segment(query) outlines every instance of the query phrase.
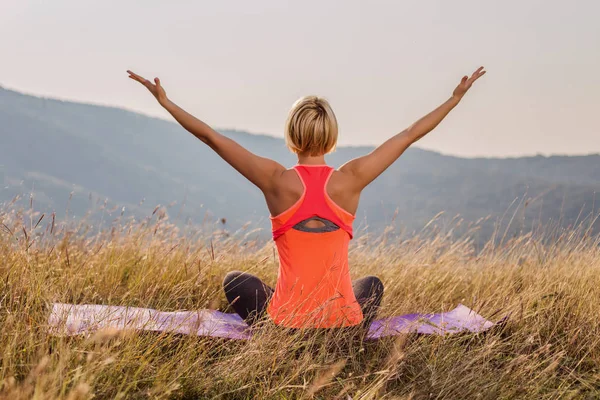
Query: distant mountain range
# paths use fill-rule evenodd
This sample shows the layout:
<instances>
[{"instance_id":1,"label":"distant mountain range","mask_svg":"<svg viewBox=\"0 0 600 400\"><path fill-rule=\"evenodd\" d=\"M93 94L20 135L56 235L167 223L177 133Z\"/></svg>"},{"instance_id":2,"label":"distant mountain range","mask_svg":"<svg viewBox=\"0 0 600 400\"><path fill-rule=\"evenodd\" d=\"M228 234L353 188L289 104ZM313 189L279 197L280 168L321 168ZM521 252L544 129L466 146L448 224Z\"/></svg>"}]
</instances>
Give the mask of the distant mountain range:
<instances>
[{"instance_id":1,"label":"distant mountain range","mask_svg":"<svg viewBox=\"0 0 600 400\"><path fill-rule=\"evenodd\" d=\"M194 223L214 223L226 217L225 227L233 231L249 221L264 229L268 237L268 212L260 192L198 140L174 123L115 108L39 98L0 88L0 180L4 176L4 184L0 190L0 202L10 201L16 194L23 194L28 207L30 192L34 193L35 207L43 211L54 210L61 216L69 206L69 216L81 216L90 211L95 219L101 212L100 205L107 200L107 208L115 210L113 216L124 211L125 215L140 217L150 215L157 205L171 205L168 211L172 219ZM391 224L409 233L421 229L435 216L443 211L446 217L442 224L458 215L466 221L458 230L464 232L469 223L490 217L480 224L478 241L489 238L499 220L506 225L511 220L510 232L526 230L549 223L566 226L574 224L598 211L595 194L600 191L600 155L477 159L468 159L443 155L412 147L367 189L362 196L355 227L360 232L380 233ZM226 134L259 155L268 156L290 167L296 160L287 150L282 139L243 132L222 130ZM338 166L350 159L368 153L372 147L340 147L326 159L331 165ZM594 228L598 232L600 226L597 222Z\"/></svg>"}]
</instances>

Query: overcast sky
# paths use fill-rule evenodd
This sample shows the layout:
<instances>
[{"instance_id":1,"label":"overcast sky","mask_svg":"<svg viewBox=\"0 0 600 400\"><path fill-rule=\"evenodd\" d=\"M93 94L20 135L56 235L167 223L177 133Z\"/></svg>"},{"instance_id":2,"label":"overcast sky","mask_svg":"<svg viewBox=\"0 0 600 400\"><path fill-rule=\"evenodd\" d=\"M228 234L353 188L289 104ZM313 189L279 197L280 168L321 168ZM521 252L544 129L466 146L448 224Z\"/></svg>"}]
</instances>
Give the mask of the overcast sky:
<instances>
[{"instance_id":1,"label":"overcast sky","mask_svg":"<svg viewBox=\"0 0 600 400\"><path fill-rule=\"evenodd\" d=\"M233 128L282 137L285 118L292 103L301 95L314 94L329 98L340 123L340 144L377 144L401 130L448 98L461 76L484 64L488 71L441 127L420 142L418 146L460 156L499 156L533 154L583 154L600 152L600 0L528 0L480 1L462 0L384 1L312 0L308 1L256 0L201 1L125 0L0 0L0 85L38 95L124 107L156 116L169 117L146 91L127 78L126 68L151 78L159 75L171 99L216 128Z\"/></svg>"}]
</instances>

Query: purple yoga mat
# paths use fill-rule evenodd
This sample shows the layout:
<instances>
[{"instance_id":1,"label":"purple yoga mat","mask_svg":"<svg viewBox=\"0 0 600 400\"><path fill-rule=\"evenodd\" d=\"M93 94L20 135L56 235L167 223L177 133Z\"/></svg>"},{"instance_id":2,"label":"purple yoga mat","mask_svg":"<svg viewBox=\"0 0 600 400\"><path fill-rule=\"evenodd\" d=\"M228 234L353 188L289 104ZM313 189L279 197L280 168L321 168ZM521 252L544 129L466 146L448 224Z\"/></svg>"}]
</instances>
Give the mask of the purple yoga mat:
<instances>
[{"instance_id":1,"label":"purple yoga mat","mask_svg":"<svg viewBox=\"0 0 600 400\"><path fill-rule=\"evenodd\" d=\"M236 314L229 314L207 309L194 311L164 312L152 309L120 306L90 305L77 305L54 303L48 322L51 334L60 336L90 333L101 329L138 330L179 333L235 339L248 339L252 336L251 328ZM460 304L450 312L435 314L410 314L386 318L374 321L370 327L367 338L373 340L388 336L412 332L441 335L464 331L481 332L495 325L464 305Z\"/></svg>"}]
</instances>

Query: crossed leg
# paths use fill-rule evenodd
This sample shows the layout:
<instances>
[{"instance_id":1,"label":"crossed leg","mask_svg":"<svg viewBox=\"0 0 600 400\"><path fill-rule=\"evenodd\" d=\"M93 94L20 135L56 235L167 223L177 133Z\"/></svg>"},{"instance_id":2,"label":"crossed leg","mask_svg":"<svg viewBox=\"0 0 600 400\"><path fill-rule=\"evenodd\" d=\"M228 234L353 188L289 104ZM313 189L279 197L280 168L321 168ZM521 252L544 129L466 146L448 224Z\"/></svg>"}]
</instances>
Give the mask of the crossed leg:
<instances>
[{"instance_id":1,"label":"crossed leg","mask_svg":"<svg viewBox=\"0 0 600 400\"><path fill-rule=\"evenodd\" d=\"M239 271L231 271L224 278L223 285L227 299L229 303L235 311L241 317L250 325L256 323L264 316L268 302L274 291L271 287L267 285L257 277L251 274ZM380 279L374 276L367 276L352 282L353 291L363 313L364 318L362 325L367 329L376 316L383 296L384 287Z\"/></svg>"}]
</instances>

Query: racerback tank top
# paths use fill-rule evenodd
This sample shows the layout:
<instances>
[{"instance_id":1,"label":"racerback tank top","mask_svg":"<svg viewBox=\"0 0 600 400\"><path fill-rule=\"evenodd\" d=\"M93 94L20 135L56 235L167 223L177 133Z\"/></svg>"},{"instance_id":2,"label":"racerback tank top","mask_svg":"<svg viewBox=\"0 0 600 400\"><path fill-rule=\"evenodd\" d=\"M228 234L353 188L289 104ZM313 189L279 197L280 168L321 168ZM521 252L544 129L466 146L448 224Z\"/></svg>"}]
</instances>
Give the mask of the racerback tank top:
<instances>
[{"instance_id":1,"label":"racerback tank top","mask_svg":"<svg viewBox=\"0 0 600 400\"><path fill-rule=\"evenodd\" d=\"M301 179L304 189L302 196L292 207L271 219L273 236L279 254L279 267L277 285L267 308L267 313L275 324L295 328L325 328L351 326L359 324L363 318L362 312L353 292L348 263L348 244L353 235L352 224L355 217L333 202L325 189L334 169L326 165L296 165L294 169ZM319 228L308 228L305 223L311 220L320 220L323 226Z\"/></svg>"}]
</instances>

